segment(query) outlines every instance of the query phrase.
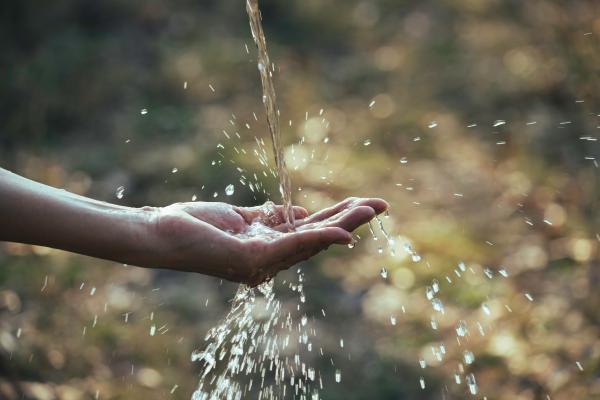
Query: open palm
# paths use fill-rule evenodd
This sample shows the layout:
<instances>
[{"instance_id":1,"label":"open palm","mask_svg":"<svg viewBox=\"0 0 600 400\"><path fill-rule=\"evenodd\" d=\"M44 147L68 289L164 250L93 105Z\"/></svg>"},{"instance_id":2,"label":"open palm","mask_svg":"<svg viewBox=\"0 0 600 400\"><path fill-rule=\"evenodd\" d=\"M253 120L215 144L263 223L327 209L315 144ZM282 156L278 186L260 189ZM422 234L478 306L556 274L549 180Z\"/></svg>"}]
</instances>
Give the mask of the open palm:
<instances>
[{"instance_id":1,"label":"open palm","mask_svg":"<svg viewBox=\"0 0 600 400\"><path fill-rule=\"evenodd\" d=\"M179 203L158 209L155 225L159 240L157 246L159 256L154 258L153 266L204 273L235 281L256 285L273 276L279 271L311 257L333 244L349 244L352 240L352 231L388 208L387 203L381 199L349 198L339 203L311 215L303 208L294 206L295 230L290 232L283 218L283 208L270 203L257 207L238 207L224 203L208 202Z\"/></svg>"}]
</instances>

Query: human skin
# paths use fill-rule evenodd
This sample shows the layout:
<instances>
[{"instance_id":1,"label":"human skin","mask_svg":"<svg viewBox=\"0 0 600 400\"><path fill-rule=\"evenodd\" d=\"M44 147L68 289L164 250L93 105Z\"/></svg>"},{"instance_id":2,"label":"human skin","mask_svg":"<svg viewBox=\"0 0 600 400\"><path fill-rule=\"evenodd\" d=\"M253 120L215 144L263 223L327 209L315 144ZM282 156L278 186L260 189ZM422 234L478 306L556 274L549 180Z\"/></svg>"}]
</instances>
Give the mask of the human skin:
<instances>
[{"instance_id":1,"label":"human skin","mask_svg":"<svg viewBox=\"0 0 600 400\"><path fill-rule=\"evenodd\" d=\"M149 268L162 268L206 274L255 286L273 276L278 272L309 258L335 244L349 244L352 240L352 231L389 207L384 200L372 198L349 198L331 207L310 215L304 208L294 206L295 230L289 233L283 219L282 206L239 207L219 202L199 202L177 203L164 207L150 207L134 208L98 201L35 182L0 168L0 240L50 247L94 257ZM258 222L267 227L268 235L248 236Z\"/></svg>"}]
</instances>

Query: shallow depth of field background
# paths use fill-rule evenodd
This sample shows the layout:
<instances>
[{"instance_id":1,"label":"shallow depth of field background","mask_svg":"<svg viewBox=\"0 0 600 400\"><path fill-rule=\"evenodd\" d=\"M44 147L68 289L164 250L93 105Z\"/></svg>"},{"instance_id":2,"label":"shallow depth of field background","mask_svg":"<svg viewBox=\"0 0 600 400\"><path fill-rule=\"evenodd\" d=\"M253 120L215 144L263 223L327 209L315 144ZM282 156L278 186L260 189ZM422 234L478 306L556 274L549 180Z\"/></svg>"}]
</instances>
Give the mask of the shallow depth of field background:
<instances>
[{"instance_id":1,"label":"shallow depth of field background","mask_svg":"<svg viewBox=\"0 0 600 400\"><path fill-rule=\"evenodd\" d=\"M326 356L316 361L325 376L324 399L467 399L467 388L452 381L462 349L472 350L477 360L467 369L476 375L482 396L492 399L600 399L598 215L598 141L600 118L600 5L593 1L552 1L466 0L444 1L266 0L262 2L265 30L276 73L285 143L297 145L287 151L297 203L313 211L348 196L381 196L391 203L389 230L412 244L424 259L419 263L380 256L365 227L357 232L363 239L353 250L340 246L305 264L308 316L313 315ZM279 200L273 176L265 177L254 153L256 135L270 147L260 98L259 79L243 0L195 1L11 1L0 5L0 165L32 179L95 198L131 206L164 205L193 198L257 205L268 199L239 184L238 165L248 177L256 173L274 200ZM199 275L129 267L43 248L0 243L0 399L189 399L196 385L198 368L189 361L192 349L202 346L204 333L224 316L236 285ZM438 278L447 313L438 316L438 331L431 330L432 309L425 296L425 287ZM471 334L457 346L455 323L466 319ZM446 361L436 364L429 347L445 343ZM508 269L509 277L486 278L483 267ZM334 384L330 356L342 370L342 383ZM459 279L453 271L460 260L470 269ZM390 271L387 283L378 274L382 265ZM237 188L231 198L223 193L230 182ZM151 337L150 325L167 326ZM480 310L484 301L492 309L489 317ZM115 197L118 186L126 187L122 200ZM478 334L477 320L485 327L486 336ZM425 370L418 367L421 356L429 363ZM419 376L425 377L426 390L419 388Z\"/></svg>"}]
</instances>

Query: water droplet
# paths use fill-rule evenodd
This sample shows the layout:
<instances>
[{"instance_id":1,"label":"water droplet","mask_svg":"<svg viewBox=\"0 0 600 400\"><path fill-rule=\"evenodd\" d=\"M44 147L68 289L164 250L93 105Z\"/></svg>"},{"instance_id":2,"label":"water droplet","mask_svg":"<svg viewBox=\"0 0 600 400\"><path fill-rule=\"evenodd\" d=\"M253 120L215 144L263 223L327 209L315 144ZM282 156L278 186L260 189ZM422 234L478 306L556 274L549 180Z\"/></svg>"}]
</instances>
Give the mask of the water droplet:
<instances>
[{"instance_id":1,"label":"water droplet","mask_svg":"<svg viewBox=\"0 0 600 400\"><path fill-rule=\"evenodd\" d=\"M335 371L335 379L336 383L340 383L341 381L341 372L339 369Z\"/></svg>"},{"instance_id":2,"label":"water droplet","mask_svg":"<svg viewBox=\"0 0 600 400\"><path fill-rule=\"evenodd\" d=\"M431 301L434 297L435 291L434 293L434 289L430 286L427 286L426 289L426 295L427 299Z\"/></svg>"},{"instance_id":3,"label":"water droplet","mask_svg":"<svg viewBox=\"0 0 600 400\"><path fill-rule=\"evenodd\" d=\"M304 326L306 325L308 319L306 315L303 315L301 318L301 325Z\"/></svg>"},{"instance_id":4,"label":"water droplet","mask_svg":"<svg viewBox=\"0 0 600 400\"><path fill-rule=\"evenodd\" d=\"M506 278L507 276L508 278L508 271L504 268L502 268L498 270L499 274Z\"/></svg>"},{"instance_id":5,"label":"water droplet","mask_svg":"<svg viewBox=\"0 0 600 400\"><path fill-rule=\"evenodd\" d=\"M365 146L369 146L372 142L371 139L366 139L363 141L363 145Z\"/></svg>"},{"instance_id":6,"label":"water droplet","mask_svg":"<svg viewBox=\"0 0 600 400\"><path fill-rule=\"evenodd\" d=\"M419 362L420 367L423 369L425 369L427 365L425 360L424 359L420 359Z\"/></svg>"},{"instance_id":7,"label":"water droplet","mask_svg":"<svg viewBox=\"0 0 600 400\"><path fill-rule=\"evenodd\" d=\"M433 279L432 282L432 288L435 293L438 293L440 288L439 283L440 282L436 279Z\"/></svg>"},{"instance_id":8,"label":"water droplet","mask_svg":"<svg viewBox=\"0 0 600 400\"><path fill-rule=\"evenodd\" d=\"M475 376L471 373L466 376L466 381L469 388L469 390L472 395L476 395L478 390L476 381Z\"/></svg>"},{"instance_id":9,"label":"water droplet","mask_svg":"<svg viewBox=\"0 0 600 400\"><path fill-rule=\"evenodd\" d=\"M395 316L390 316L390 321L391 325L395 326L397 324L397 320Z\"/></svg>"},{"instance_id":10,"label":"water droplet","mask_svg":"<svg viewBox=\"0 0 600 400\"><path fill-rule=\"evenodd\" d=\"M524 294L527 299L531 302L533 302L534 299L533 298L531 294L530 293L526 293Z\"/></svg>"},{"instance_id":11,"label":"water droplet","mask_svg":"<svg viewBox=\"0 0 600 400\"><path fill-rule=\"evenodd\" d=\"M437 127L438 125L436 121L432 121L428 124L428 128L432 129L433 128Z\"/></svg>"},{"instance_id":12,"label":"water droplet","mask_svg":"<svg viewBox=\"0 0 600 400\"><path fill-rule=\"evenodd\" d=\"M174 168L170 171L174 174L178 172L178 168Z\"/></svg>"},{"instance_id":13,"label":"water droplet","mask_svg":"<svg viewBox=\"0 0 600 400\"><path fill-rule=\"evenodd\" d=\"M506 124L506 121L504 120L497 120L493 123L493 127L496 127L501 126Z\"/></svg>"},{"instance_id":14,"label":"water droplet","mask_svg":"<svg viewBox=\"0 0 600 400\"><path fill-rule=\"evenodd\" d=\"M145 108L144 108L140 110L140 114L143 115L144 115L148 114L148 110Z\"/></svg>"},{"instance_id":15,"label":"water droplet","mask_svg":"<svg viewBox=\"0 0 600 400\"><path fill-rule=\"evenodd\" d=\"M421 389L425 389L426 385L425 386L425 381L424 377L420 377L420 385Z\"/></svg>"},{"instance_id":16,"label":"water droplet","mask_svg":"<svg viewBox=\"0 0 600 400\"><path fill-rule=\"evenodd\" d=\"M468 333L467 326L466 322L464 320L460 320L457 325L456 327L456 331L458 336L463 337Z\"/></svg>"},{"instance_id":17,"label":"water droplet","mask_svg":"<svg viewBox=\"0 0 600 400\"><path fill-rule=\"evenodd\" d=\"M454 374L455 382L458 385L462 384L461 383L461 376L457 373Z\"/></svg>"},{"instance_id":18,"label":"water droplet","mask_svg":"<svg viewBox=\"0 0 600 400\"><path fill-rule=\"evenodd\" d=\"M484 274L490 279L494 278L493 277L493 271L489 268L485 267L487 268L484 268Z\"/></svg>"},{"instance_id":19,"label":"water droplet","mask_svg":"<svg viewBox=\"0 0 600 400\"><path fill-rule=\"evenodd\" d=\"M149 336L154 336L156 331L156 327L155 325L151 325L149 334L151 335Z\"/></svg>"},{"instance_id":20,"label":"water droplet","mask_svg":"<svg viewBox=\"0 0 600 400\"><path fill-rule=\"evenodd\" d=\"M464 350L463 356L465 363L469 365L473 363L475 359L474 354L470 351L466 350L465 352Z\"/></svg>"},{"instance_id":21,"label":"water droplet","mask_svg":"<svg viewBox=\"0 0 600 400\"><path fill-rule=\"evenodd\" d=\"M484 313L489 316L490 314L491 316L491 311L489 307L486 303L483 303L481 306Z\"/></svg>"},{"instance_id":22,"label":"water droplet","mask_svg":"<svg viewBox=\"0 0 600 400\"><path fill-rule=\"evenodd\" d=\"M482 337L485 336L485 332L483 328L483 327L480 322L477 322L477 325L479 332Z\"/></svg>"},{"instance_id":23,"label":"water droplet","mask_svg":"<svg viewBox=\"0 0 600 400\"><path fill-rule=\"evenodd\" d=\"M442 301L437 298L433 298L431 302L434 310L444 314L444 307Z\"/></svg>"},{"instance_id":24,"label":"water droplet","mask_svg":"<svg viewBox=\"0 0 600 400\"><path fill-rule=\"evenodd\" d=\"M118 199L122 199L124 195L125 187L123 186L119 186L117 189L115 194Z\"/></svg>"},{"instance_id":25,"label":"water droplet","mask_svg":"<svg viewBox=\"0 0 600 400\"><path fill-rule=\"evenodd\" d=\"M581 363L578 361L577 360L576 365L580 371L584 371L584 370Z\"/></svg>"},{"instance_id":26,"label":"water droplet","mask_svg":"<svg viewBox=\"0 0 600 400\"><path fill-rule=\"evenodd\" d=\"M228 196L232 196L234 194L235 188L233 184L229 184L225 189L225 194Z\"/></svg>"},{"instance_id":27,"label":"water droplet","mask_svg":"<svg viewBox=\"0 0 600 400\"><path fill-rule=\"evenodd\" d=\"M383 279L387 279L388 275L388 272L386 268L384 267L382 267L380 273L380 274Z\"/></svg>"}]
</instances>

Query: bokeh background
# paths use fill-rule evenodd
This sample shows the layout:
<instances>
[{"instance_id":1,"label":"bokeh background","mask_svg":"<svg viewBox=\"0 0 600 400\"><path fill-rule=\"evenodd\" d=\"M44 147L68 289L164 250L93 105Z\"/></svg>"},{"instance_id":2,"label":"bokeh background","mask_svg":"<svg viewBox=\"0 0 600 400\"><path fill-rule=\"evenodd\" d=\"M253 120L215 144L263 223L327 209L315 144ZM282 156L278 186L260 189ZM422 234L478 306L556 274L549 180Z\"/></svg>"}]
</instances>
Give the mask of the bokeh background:
<instances>
[{"instance_id":1,"label":"bokeh background","mask_svg":"<svg viewBox=\"0 0 600 400\"><path fill-rule=\"evenodd\" d=\"M373 240L365 227L356 233L362 238L354 249L340 247L304 264L307 299L304 312L315 319L326 356L314 359L326 377L324 399L438 399L469 398L467 387L454 381L464 349L474 352L476 362L463 368L476 375L480 399L600 399L598 215L598 169L600 4L594 1L506 0L403 1L399 0L261 0L271 58L277 65L276 81L296 203L315 210L348 196L381 196L391 203L390 217L382 220L399 243L410 243L423 259L415 264L400 250L396 258L377 252L384 239ZM29 178L95 198L131 206L162 205L193 199L253 205L278 197L275 180L257 160L255 136L269 147L255 58L243 1L85 0L9 1L0 4L0 165ZM0 399L189 399L196 385L199 368L190 362L190 351L202 346L204 334L224 316L237 285L193 274L141 269L27 245L0 244ZM434 278L438 280L445 313L435 313L425 295ZM442 362L437 361L430 349L443 343L447 352ZM457 340L456 323L465 320L470 334ZM330 357L342 371L342 383L334 384ZM223 193L227 184L235 184L233 197ZM454 272L461 260L466 266L460 277ZM387 281L378 273L383 265L388 271ZM248 183L258 181L263 185L253 191ZM121 200L115 195L118 187L125 187ZM241 185L239 167L244 171L246 185Z\"/></svg>"}]
</instances>

